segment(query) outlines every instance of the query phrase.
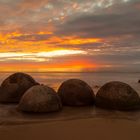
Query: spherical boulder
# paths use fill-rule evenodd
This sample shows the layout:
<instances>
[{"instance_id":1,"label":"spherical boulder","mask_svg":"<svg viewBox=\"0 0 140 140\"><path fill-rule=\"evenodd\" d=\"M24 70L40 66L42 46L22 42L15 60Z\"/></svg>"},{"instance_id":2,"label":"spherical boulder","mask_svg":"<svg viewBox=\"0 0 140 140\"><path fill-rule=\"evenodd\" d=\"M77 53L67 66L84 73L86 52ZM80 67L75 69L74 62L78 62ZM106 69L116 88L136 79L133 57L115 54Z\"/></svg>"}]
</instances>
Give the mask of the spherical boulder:
<instances>
[{"instance_id":1,"label":"spherical boulder","mask_svg":"<svg viewBox=\"0 0 140 140\"><path fill-rule=\"evenodd\" d=\"M11 75L3 81L0 87L0 102L6 103L8 102L10 103L15 102L19 102L19 101L21 97L25 92L26 91L31 87L38 84L30 75L23 73L18 73L20 72L16 73L15 73Z\"/></svg>"},{"instance_id":2,"label":"spherical boulder","mask_svg":"<svg viewBox=\"0 0 140 140\"><path fill-rule=\"evenodd\" d=\"M34 112L38 113L45 112L49 112L58 111L62 108L62 104L60 99L56 92L51 88L47 86L41 85L37 85L30 88L30 89L26 91L26 92L21 99L19 103L18 109L22 111L29 112Z\"/></svg>"},{"instance_id":3,"label":"spherical boulder","mask_svg":"<svg viewBox=\"0 0 140 140\"><path fill-rule=\"evenodd\" d=\"M58 95L59 95L61 99L63 104L65 105L72 106L80 106L89 105L94 103L94 100L95 96L93 91L91 87L85 82L81 80L77 79L72 79L68 80L62 83L63 84L59 87L58 91Z\"/></svg>"},{"instance_id":4,"label":"spherical boulder","mask_svg":"<svg viewBox=\"0 0 140 140\"><path fill-rule=\"evenodd\" d=\"M127 84L122 82L114 81L112 82L110 82L102 86L99 90L96 95L96 105L99 107L111 109L122 110L130 110L139 109L140 107L140 100L139 96L135 90Z\"/></svg>"}]
</instances>

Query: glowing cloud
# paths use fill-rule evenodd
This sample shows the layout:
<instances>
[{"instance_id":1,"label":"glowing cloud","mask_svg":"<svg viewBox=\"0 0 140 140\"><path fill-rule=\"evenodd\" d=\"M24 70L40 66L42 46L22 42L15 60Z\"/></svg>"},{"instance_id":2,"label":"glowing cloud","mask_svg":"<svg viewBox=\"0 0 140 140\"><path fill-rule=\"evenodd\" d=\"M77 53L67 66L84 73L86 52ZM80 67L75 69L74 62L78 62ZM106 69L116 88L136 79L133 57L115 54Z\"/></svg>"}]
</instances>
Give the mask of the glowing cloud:
<instances>
[{"instance_id":1,"label":"glowing cloud","mask_svg":"<svg viewBox=\"0 0 140 140\"><path fill-rule=\"evenodd\" d=\"M39 57L53 57L64 56L69 55L82 54L87 54L87 52L80 50L58 50L54 51L46 52L42 52L35 54Z\"/></svg>"},{"instance_id":2,"label":"glowing cloud","mask_svg":"<svg viewBox=\"0 0 140 140\"><path fill-rule=\"evenodd\" d=\"M55 50L53 51L44 52L32 53L15 53L11 52L7 53L0 53L0 59L1 59L0 61L11 60L23 60L27 61L28 60L40 62L41 61L46 61L48 57L49 58L58 57L65 56L74 55L83 54L87 54L87 52L86 51L78 50Z\"/></svg>"}]
</instances>

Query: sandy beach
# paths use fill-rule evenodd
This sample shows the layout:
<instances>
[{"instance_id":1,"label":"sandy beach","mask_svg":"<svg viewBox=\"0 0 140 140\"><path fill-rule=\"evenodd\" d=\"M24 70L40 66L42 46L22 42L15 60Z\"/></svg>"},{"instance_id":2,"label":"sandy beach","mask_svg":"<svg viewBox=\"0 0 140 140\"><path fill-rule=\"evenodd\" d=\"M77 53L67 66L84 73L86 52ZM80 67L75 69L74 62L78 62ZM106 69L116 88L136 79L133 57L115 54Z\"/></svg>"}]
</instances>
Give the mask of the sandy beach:
<instances>
[{"instance_id":1,"label":"sandy beach","mask_svg":"<svg viewBox=\"0 0 140 140\"><path fill-rule=\"evenodd\" d=\"M92 106L84 107L64 107L62 111L48 114L31 114L19 112L16 109L16 105L6 105L8 106L2 105L0 107L0 139L3 140L9 140L9 139L13 140L17 139L24 140L32 140L46 139L53 140L57 139L66 140L71 140L75 139L77 140L94 139L101 140L105 139L112 140L140 140L140 135L139 131L140 129L140 111L132 112L126 112L106 110L100 109Z\"/></svg>"},{"instance_id":2,"label":"sandy beach","mask_svg":"<svg viewBox=\"0 0 140 140\"><path fill-rule=\"evenodd\" d=\"M87 140L94 139L101 140L105 139L110 140L138 140L140 139L140 135L139 131L140 129L140 125L137 121L123 120L103 119L104 118L98 119L93 118L89 119L83 119L64 121L45 123L35 124L23 125L17 126L19 125L5 127L2 129L0 129L0 139L3 140L9 140L9 139L13 140L17 139L24 140L33 140L46 139L53 140L57 139L66 140L84 140L89 139Z\"/></svg>"}]
</instances>

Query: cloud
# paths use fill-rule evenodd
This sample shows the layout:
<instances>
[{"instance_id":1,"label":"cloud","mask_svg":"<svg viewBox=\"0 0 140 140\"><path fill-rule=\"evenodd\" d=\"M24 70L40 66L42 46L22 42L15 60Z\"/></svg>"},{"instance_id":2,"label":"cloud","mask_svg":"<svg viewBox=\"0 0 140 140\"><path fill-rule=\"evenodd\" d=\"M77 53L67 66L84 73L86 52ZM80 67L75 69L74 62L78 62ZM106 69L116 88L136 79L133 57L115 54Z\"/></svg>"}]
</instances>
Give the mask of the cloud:
<instances>
[{"instance_id":1,"label":"cloud","mask_svg":"<svg viewBox=\"0 0 140 140\"><path fill-rule=\"evenodd\" d=\"M50 36L49 34L31 34L27 35L23 35L10 38L13 39L20 41L41 41L46 40L51 37Z\"/></svg>"},{"instance_id":2,"label":"cloud","mask_svg":"<svg viewBox=\"0 0 140 140\"><path fill-rule=\"evenodd\" d=\"M139 55L140 51L139 46L140 48L140 29L139 27L140 23L140 19L139 15L140 11L140 1L138 0L69 0L0 0L0 53L31 53L48 52L54 50L61 50L59 49L68 50L77 50L87 52L83 57L82 53L77 56L62 56L61 59L56 57L52 59L50 63L56 63L58 62L78 60L85 61L92 63L98 63L108 69L114 67L114 69L123 69L123 70L127 68L139 70L140 59ZM0 59L6 63L10 62L13 63L25 62L29 61L29 58L24 56L14 57L10 57ZM30 61L35 62L36 59L35 56L30 56ZM37 59L44 62L44 57L39 58Z\"/></svg>"},{"instance_id":3,"label":"cloud","mask_svg":"<svg viewBox=\"0 0 140 140\"><path fill-rule=\"evenodd\" d=\"M136 37L135 36L139 37L140 35L140 30L139 26L140 24L140 20L139 15L140 9L136 7L139 2L134 3L130 2L131 3L123 4L118 4L113 6L106 9L104 9L108 11L109 12L97 14L83 14L79 16L70 18L68 21L64 22L61 26L57 28L57 32L56 33L60 35L74 35L86 37L101 37L103 38L120 36L129 35ZM119 12L118 10L119 8Z\"/></svg>"}]
</instances>

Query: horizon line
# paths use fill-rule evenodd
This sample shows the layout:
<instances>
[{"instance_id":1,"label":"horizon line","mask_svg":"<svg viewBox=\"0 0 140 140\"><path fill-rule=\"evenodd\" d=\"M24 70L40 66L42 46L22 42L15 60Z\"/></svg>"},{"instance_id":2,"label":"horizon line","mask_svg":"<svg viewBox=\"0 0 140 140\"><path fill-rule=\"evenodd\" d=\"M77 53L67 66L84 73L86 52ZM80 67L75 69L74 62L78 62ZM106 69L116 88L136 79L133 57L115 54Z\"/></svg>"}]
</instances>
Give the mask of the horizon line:
<instances>
[{"instance_id":1,"label":"horizon line","mask_svg":"<svg viewBox=\"0 0 140 140\"><path fill-rule=\"evenodd\" d=\"M0 71L0 73L14 73L18 72L29 73L140 73L140 71Z\"/></svg>"}]
</instances>

